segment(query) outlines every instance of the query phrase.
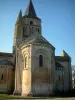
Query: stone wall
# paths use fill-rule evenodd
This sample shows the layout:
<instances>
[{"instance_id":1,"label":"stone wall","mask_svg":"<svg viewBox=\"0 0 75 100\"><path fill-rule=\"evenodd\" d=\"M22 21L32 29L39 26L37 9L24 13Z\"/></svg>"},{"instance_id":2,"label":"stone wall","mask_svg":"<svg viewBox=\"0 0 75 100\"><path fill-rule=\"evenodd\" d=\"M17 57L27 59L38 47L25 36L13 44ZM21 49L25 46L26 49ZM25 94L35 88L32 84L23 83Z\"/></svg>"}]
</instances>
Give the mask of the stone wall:
<instances>
[{"instance_id":1,"label":"stone wall","mask_svg":"<svg viewBox=\"0 0 75 100\"><path fill-rule=\"evenodd\" d=\"M32 68L31 66L32 71L31 69L32 75L31 73L32 78L31 76L32 82L32 89L33 95L49 95L53 93L54 89L54 83L55 85L54 80L54 74L55 66L52 65L52 59L53 59L53 63L54 63L54 59L52 58L52 53L54 52L52 48L50 47L38 44L39 45L33 45L32 48L32 57L31 61L32 59L31 64ZM41 68L39 65L39 55L43 55L43 65Z\"/></svg>"},{"instance_id":2,"label":"stone wall","mask_svg":"<svg viewBox=\"0 0 75 100\"><path fill-rule=\"evenodd\" d=\"M54 72L55 68L54 63L54 56L52 56L54 52L53 49L47 46L39 45L29 45L31 46L27 45L29 46L25 46L21 48L22 53L24 61L24 62L25 64L25 56L26 57L28 58L27 62L25 65L24 63L24 68L22 72L22 95L26 95L25 96L33 94L31 95L48 95L53 93L54 89L54 84L55 86L54 80L55 76L54 78ZM43 66L41 67L39 67L39 55L42 54L43 56ZM27 64L26 68L25 66L26 64Z\"/></svg>"},{"instance_id":3,"label":"stone wall","mask_svg":"<svg viewBox=\"0 0 75 100\"><path fill-rule=\"evenodd\" d=\"M60 61L60 64L64 66L64 91L72 90L71 89L71 84L72 86L71 82L72 80L71 73L71 67L70 63L69 65L70 61Z\"/></svg>"},{"instance_id":4,"label":"stone wall","mask_svg":"<svg viewBox=\"0 0 75 100\"><path fill-rule=\"evenodd\" d=\"M64 89L64 73L62 69L56 69L55 77L56 83L56 91L63 91Z\"/></svg>"},{"instance_id":5,"label":"stone wall","mask_svg":"<svg viewBox=\"0 0 75 100\"><path fill-rule=\"evenodd\" d=\"M13 92L14 84L14 71L12 66L7 66L9 65L5 66L6 65L0 65L0 92L3 93L9 93Z\"/></svg>"}]
</instances>

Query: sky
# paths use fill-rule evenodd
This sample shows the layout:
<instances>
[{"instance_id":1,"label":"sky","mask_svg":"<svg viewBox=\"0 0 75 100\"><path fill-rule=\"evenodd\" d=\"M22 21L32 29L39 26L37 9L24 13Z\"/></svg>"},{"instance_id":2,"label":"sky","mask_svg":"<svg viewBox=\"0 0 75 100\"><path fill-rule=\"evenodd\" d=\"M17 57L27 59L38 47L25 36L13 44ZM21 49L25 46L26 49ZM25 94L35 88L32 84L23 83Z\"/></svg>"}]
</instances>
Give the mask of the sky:
<instances>
[{"instance_id":1,"label":"sky","mask_svg":"<svg viewBox=\"0 0 75 100\"><path fill-rule=\"evenodd\" d=\"M56 48L55 51L55 55L57 56L61 56L62 49L63 50L65 50L71 57L72 61L72 65L75 65L75 0L32 0L33 2L34 7L38 17L41 18L42 22L42 33L45 38ZM12 52L13 42L14 31L15 25L20 9L22 10L22 14L23 16L25 12L28 4L29 0L0 0L0 52Z\"/></svg>"}]
</instances>

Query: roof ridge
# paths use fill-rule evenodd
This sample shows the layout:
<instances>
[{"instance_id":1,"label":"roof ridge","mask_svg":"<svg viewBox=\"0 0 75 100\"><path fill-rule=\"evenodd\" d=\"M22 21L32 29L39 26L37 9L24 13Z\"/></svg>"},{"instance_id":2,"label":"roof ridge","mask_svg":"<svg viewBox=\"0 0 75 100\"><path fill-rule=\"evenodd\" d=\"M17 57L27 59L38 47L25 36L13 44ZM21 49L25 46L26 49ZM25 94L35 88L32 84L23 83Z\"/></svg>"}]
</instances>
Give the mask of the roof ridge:
<instances>
[{"instance_id":1,"label":"roof ridge","mask_svg":"<svg viewBox=\"0 0 75 100\"><path fill-rule=\"evenodd\" d=\"M11 54L13 53L4 52L0 52L0 53Z\"/></svg>"}]
</instances>

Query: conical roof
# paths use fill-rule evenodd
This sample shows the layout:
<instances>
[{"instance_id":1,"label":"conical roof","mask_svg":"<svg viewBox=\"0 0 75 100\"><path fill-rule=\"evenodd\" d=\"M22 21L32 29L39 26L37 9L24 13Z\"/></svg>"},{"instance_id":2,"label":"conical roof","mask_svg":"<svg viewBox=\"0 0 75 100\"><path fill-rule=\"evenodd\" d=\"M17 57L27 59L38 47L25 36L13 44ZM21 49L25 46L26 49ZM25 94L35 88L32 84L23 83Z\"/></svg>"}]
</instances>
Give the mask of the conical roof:
<instances>
[{"instance_id":1,"label":"conical roof","mask_svg":"<svg viewBox=\"0 0 75 100\"><path fill-rule=\"evenodd\" d=\"M32 37L27 39L28 41L25 40L23 43L21 43L20 47L24 46L25 43L25 45L32 44L43 44L44 46L44 44L49 46L53 48L54 50L55 48L55 47L45 39L42 35L37 35L39 36L32 36Z\"/></svg>"},{"instance_id":2,"label":"conical roof","mask_svg":"<svg viewBox=\"0 0 75 100\"><path fill-rule=\"evenodd\" d=\"M16 23L17 25L22 19L22 11L20 10Z\"/></svg>"},{"instance_id":3,"label":"conical roof","mask_svg":"<svg viewBox=\"0 0 75 100\"><path fill-rule=\"evenodd\" d=\"M33 5L32 0L30 0L27 8L25 14L25 16L30 17L35 17L36 19L37 16Z\"/></svg>"},{"instance_id":4,"label":"conical roof","mask_svg":"<svg viewBox=\"0 0 75 100\"><path fill-rule=\"evenodd\" d=\"M30 41L27 43L37 43L46 44L50 45L50 44L47 40L42 37L44 36L38 36L34 38Z\"/></svg>"}]
</instances>

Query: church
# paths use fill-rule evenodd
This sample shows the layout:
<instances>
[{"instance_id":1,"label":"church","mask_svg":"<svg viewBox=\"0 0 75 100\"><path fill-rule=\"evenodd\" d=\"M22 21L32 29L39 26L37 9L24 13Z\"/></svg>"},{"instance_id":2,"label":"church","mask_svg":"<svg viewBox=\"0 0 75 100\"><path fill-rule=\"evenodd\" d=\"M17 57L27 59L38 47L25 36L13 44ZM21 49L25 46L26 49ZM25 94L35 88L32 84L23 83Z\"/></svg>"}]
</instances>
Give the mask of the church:
<instances>
[{"instance_id":1,"label":"church","mask_svg":"<svg viewBox=\"0 0 75 100\"><path fill-rule=\"evenodd\" d=\"M18 94L24 96L37 96L44 95L48 96L55 93L55 91L65 91L63 92L70 91L72 88L72 80L71 61L71 57L63 50L61 56L55 56L55 47L50 43L46 40L42 33L41 20L37 15L33 5L32 0L29 0L29 2L25 13L22 17L22 11L20 10L15 26L14 34L13 47L13 51L12 53L8 53L0 52L0 93L7 93Z\"/></svg>"}]
</instances>

